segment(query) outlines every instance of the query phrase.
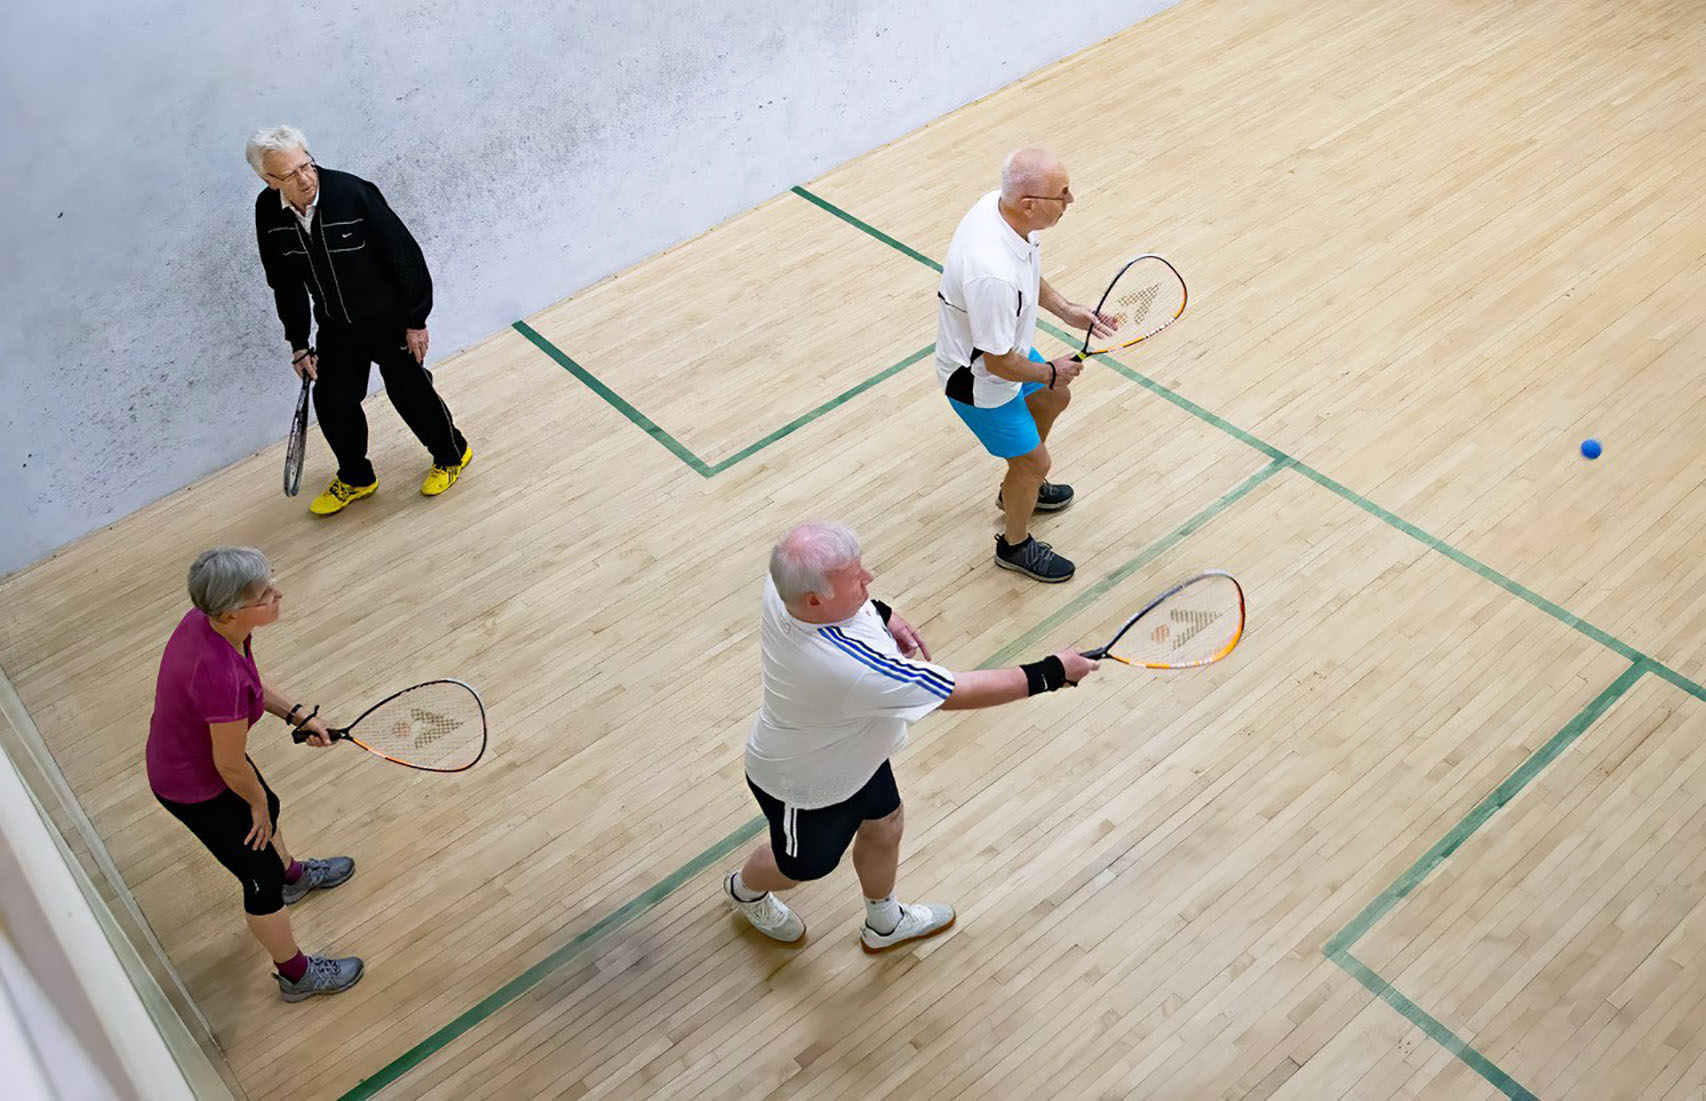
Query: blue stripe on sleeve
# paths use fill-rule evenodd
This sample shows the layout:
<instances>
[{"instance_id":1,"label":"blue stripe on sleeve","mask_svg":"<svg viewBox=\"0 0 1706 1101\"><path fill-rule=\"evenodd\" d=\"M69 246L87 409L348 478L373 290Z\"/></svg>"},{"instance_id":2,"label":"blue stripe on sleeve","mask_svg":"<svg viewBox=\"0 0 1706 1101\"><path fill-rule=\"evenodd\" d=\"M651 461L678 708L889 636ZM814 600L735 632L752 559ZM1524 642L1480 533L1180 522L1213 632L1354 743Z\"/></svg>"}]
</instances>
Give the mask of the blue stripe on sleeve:
<instances>
[{"instance_id":1,"label":"blue stripe on sleeve","mask_svg":"<svg viewBox=\"0 0 1706 1101\"><path fill-rule=\"evenodd\" d=\"M841 650L871 669L899 682L916 684L945 701L951 693L953 686L952 680L927 667L896 657L883 654L864 643L847 635L839 627L828 626L819 628L820 634Z\"/></svg>"}]
</instances>

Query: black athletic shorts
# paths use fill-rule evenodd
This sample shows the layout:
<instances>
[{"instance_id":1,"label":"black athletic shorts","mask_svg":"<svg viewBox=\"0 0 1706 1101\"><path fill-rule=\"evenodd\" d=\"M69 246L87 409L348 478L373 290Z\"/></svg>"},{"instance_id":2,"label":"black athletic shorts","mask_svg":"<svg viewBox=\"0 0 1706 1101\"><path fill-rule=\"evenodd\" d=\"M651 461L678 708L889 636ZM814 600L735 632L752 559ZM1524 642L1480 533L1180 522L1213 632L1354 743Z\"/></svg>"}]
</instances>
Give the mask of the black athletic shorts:
<instances>
[{"instance_id":1,"label":"black athletic shorts","mask_svg":"<svg viewBox=\"0 0 1706 1101\"><path fill-rule=\"evenodd\" d=\"M228 788L212 799L191 803L179 803L155 794L158 801L189 828L203 844L242 884L245 913L261 916L275 913L283 908L284 865L278 853L271 845L257 852L243 841L254 826L250 806L240 795ZM266 793L272 825L276 831L280 810L280 801L256 768L256 772Z\"/></svg>"},{"instance_id":2,"label":"black athletic shorts","mask_svg":"<svg viewBox=\"0 0 1706 1101\"><path fill-rule=\"evenodd\" d=\"M749 786L769 822L771 843L778 869L792 881L809 881L825 877L836 867L863 822L886 817L900 808L901 800L889 763L885 761L858 792L841 803L814 809L801 809L789 806L759 788L748 778Z\"/></svg>"}]
</instances>

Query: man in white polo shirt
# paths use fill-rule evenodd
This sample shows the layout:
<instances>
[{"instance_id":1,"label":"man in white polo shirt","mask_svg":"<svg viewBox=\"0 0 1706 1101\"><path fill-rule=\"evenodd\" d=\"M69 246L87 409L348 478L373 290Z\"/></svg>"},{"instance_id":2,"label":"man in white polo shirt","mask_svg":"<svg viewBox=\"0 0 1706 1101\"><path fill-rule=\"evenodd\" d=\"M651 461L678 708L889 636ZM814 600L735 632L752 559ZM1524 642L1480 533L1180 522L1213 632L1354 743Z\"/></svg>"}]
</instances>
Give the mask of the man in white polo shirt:
<instances>
[{"instance_id":1,"label":"man in white polo shirt","mask_svg":"<svg viewBox=\"0 0 1706 1101\"><path fill-rule=\"evenodd\" d=\"M902 803L888 759L906 744L908 725L936 710L989 707L1075 684L1099 665L1070 649L1018 667L955 673L931 663L925 642L904 619L868 594L873 575L863 567L858 537L841 523L807 523L788 531L772 550L761 619L762 705L747 742L745 761L749 787L769 821L769 836L724 883L724 894L755 928L779 942L801 944L806 932L803 921L773 893L830 874L851 844L853 863L865 896L865 921L859 933L864 951L875 953L942 932L956 920L952 906L897 902L894 889L903 826Z\"/></svg>"},{"instance_id":2,"label":"man in white polo shirt","mask_svg":"<svg viewBox=\"0 0 1706 1101\"><path fill-rule=\"evenodd\" d=\"M1071 486L1046 481L1052 463L1045 443L1054 421L1070 402L1070 384L1083 367L1069 355L1047 362L1033 347L1037 310L1040 305L1075 329L1094 325L1099 336L1110 332L1111 321L1063 298L1040 275L1038 233L1058 223L1074 199L1066 171L1052 152L1028 147L1011 154L1002 167L1002 188L981 198L959 223L950 245L939 288L938 375L951 406L991 454L1007 462L1007 472L997 502L1005 513L1005 532L997 538L995 564L1044 582L1063 582L1074 576L1074 564L1028 534L1032 512L1064 510L1074 498Z\"/></svg>"}]
</instances>

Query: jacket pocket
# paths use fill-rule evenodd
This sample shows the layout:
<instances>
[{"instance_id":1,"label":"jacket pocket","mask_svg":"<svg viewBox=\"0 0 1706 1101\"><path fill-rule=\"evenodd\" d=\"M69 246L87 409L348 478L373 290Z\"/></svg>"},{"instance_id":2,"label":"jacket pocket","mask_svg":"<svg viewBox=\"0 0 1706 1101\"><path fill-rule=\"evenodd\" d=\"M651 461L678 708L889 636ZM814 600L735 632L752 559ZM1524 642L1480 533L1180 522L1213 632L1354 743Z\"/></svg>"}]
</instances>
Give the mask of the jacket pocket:
<instances>
[{"instance_id":1,"label":"jacket pocket","mask_svg":"<svg viewBox=\"0 0 1706 1101\"><path fill-rule=\"evenodd\" d=\"M364 217L350 220L324 223L324 232L327 250L331 253L350 252L359 251L366 246L366 229Z\"/></svg>"}]
</instances>

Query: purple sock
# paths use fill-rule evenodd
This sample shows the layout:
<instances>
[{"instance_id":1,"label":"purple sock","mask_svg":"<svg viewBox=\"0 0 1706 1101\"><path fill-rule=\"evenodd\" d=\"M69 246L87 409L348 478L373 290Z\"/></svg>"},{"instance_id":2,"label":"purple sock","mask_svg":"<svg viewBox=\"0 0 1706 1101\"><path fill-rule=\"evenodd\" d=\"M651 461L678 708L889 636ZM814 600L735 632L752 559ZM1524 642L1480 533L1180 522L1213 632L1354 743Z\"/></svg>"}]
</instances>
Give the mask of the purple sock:
<instances>
[{"instance_id":1,"label":"purple sock","mask_svg":"<svg viewBox=\"0 0 1706 1101\"><path fill-rule=\"evenodd\" d=\"M275 966L279 974L289 982L299 982L305 974L308 968L308 958L299 950L291 960L282 962L275 962Z\"/></svg>"},{"instance_id":2,"label":"purple sock","mask_svg":"<svg viewBox=\"0 0 1706 1101\"><path fill-rule=\"evenodd\" d=\"M304 864L299 860L293 860L291 864L285 869L284 876L284 881L288 884L293 885L299 881L304 871Z\"/></svg>"}]
</instances>

